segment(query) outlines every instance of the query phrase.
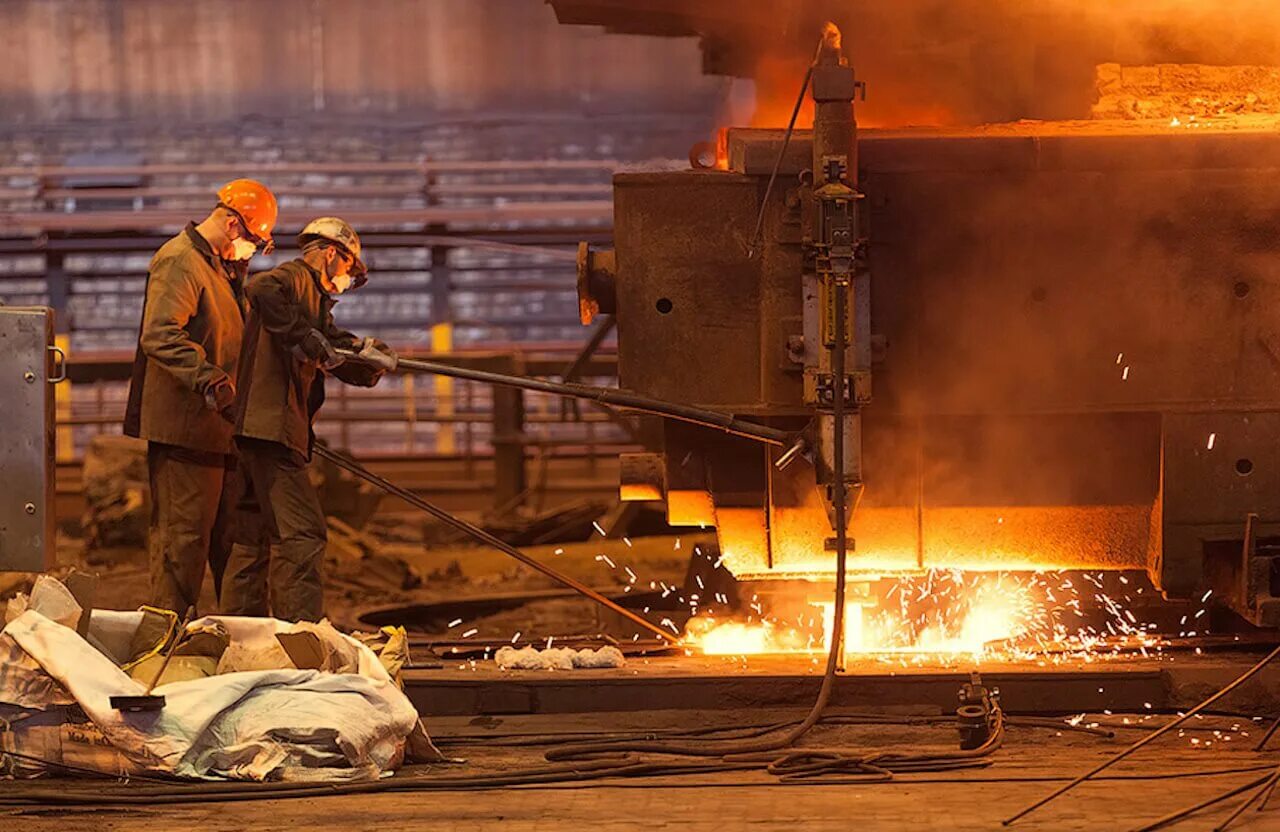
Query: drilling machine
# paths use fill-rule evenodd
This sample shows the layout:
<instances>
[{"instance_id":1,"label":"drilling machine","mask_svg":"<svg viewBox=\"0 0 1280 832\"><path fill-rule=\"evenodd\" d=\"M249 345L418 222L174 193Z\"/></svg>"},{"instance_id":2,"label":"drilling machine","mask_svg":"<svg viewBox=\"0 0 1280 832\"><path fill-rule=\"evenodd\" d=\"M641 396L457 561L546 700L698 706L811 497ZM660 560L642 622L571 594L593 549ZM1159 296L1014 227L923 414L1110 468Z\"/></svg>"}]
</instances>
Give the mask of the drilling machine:
<instances>
[{"instance_id":1,"label":"drilling machine","mask_svg":"<svg viewBox=\"0 0 1280 832\"><path fill-rule=\"evenodd\" d=\"M804 448L764 445L676 420L653 425L650 449L621 458L621 498L664 502L670 524L715 527L723 563L751 592L826 597L834 571L835 483L849 486L848 578L856 584L936 567L969 570L1142 570L1168 599L1198 598L1208 590L1253 624L1280 626L1280 369L1280 341L1267 311L1280 295L1280 252L1273 227L1280 212L1280 136L1265 132L1191 133L1146 124L1124 130L1032 123L961 129L856 130L853 99L863 91L830 29L810 70L813 130L727 129L720 160L681 171L619 173L614 177L615 249L579 248L578 290L584 323L600 312L617 318L620 385L638 394L713 410L808 439ZM835 387L847 387L843 470L836 469ZM847 320L835 310L839 286L848 288ZM840 326L848 337L843 354L833 348Z\"/></svg>"}]
</instances>

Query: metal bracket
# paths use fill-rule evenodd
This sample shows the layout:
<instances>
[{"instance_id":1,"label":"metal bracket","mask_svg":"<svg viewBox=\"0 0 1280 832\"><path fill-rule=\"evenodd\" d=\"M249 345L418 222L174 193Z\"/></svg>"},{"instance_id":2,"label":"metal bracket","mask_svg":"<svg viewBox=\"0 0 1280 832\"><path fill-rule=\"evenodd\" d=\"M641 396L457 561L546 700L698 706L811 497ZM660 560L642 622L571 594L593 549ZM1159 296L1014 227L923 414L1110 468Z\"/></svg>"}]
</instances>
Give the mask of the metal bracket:
<instances>
[{"instance_id":1,"label":"metal bracket","mask_svg":"<svg viewBox=\"0 0 1280 832\"><path fill-rule=\"evenodd\" d=\"M1253 558L1256 552L1255 524L1259 521L1259 514L1252 512L1246 514L1241 556L1239 598L1241 608L1247 610L1251 608L1255 600L1251 595L1250 591L1251 587L1250 574Z\"/></svg>"},{"instance_id":2,"label":"metal bracket","mask_svg":"<svg viewBox=\"0 0 1280 832\"><path fill-rule=\"evenodd\" d=\"M999 707L999 688L985 686L978 672L971 672L969 682L963 685L958 692L957 725L960 736L960 749L971 750L981 747L990 739L993 727L993 716Z\"/></svg>"},{"instance_id":3,"label":"metal bracket","mask_svg":"<svg viewBox=\"0 0 1280 832\"><path fill-rule=\"evenodd\" d=\"M54 367L59 374L55 377L51 376L46 380L51 384L56 384L66 380L67 376L67 361L65 352L59 347L54 345L49 345L46 349L55 355Z\"/></svg>"}]
</instances>

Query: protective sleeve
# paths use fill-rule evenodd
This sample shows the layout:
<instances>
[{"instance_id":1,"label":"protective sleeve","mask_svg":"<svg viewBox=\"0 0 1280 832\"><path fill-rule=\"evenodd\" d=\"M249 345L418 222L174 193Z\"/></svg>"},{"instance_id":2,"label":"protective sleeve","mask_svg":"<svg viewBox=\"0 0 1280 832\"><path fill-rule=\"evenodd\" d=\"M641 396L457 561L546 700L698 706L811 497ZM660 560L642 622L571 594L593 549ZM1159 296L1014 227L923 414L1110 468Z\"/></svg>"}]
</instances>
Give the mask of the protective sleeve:
<instances>
[{"instance_id":1,"label":"protective sleeve","mask_svg":"<svg viewBox=\"0 0 1280 832\"><path fill-rule=\"evenodd\" d=\"M294 279L286 269L276 268L252 276L245 289L251 306L257 313L263 327L279 345L286 349L291 350L300 345L313 328L296 296Z\"/></svg>"},{"instance_id":2,"label":"protective sleeve","mask_svg":"<svg viewBox=\"0 0 1280 832\"><path fill-rule=\"evenodd\" d=\"M212 385L229 377L223 370L210 362L203 347L192 339L187 327L190 321L198 312L201 290L199 283L189 264L178 256L154 264L148 277L139 344L147 357L179 380L183 386L202 395Z\"/></svg>"}]
</instances>

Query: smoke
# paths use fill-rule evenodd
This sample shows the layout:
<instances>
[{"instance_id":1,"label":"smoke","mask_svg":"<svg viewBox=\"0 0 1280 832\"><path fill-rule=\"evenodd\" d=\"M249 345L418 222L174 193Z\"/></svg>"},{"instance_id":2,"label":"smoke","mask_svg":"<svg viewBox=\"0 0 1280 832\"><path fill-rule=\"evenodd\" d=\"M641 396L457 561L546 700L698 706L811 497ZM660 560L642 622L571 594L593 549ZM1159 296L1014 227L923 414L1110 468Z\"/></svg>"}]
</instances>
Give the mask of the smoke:
<instances>
[{"instance_id":1,"label":"smoke","mask_svg":"<svg viewBox=\"0 0 1280 832\"><path fill-rule=\"evenodd\" d=\"M868 87L867 101L859 106L859 123L865 126L939 125L990 123L1026 119L1087 119L1094 96L1094 68L1101 63L1144 65L1163 63L1198 63L1214 65L1280 65L1280 4L1258 0L1139 0L1106 4L1091 0L1049 0L1032 4L1016 0L909 0L890 4L836 0L801 1L785 29L746 29L733 46L750 52L750 71L757 84L757 109L752 121L754 126L780 126L789 117L803 73L824 20L830 18L842 27L847 55ZM812 111L807 104L798 123L808 126Z\"/></svg>"}]
</instances>

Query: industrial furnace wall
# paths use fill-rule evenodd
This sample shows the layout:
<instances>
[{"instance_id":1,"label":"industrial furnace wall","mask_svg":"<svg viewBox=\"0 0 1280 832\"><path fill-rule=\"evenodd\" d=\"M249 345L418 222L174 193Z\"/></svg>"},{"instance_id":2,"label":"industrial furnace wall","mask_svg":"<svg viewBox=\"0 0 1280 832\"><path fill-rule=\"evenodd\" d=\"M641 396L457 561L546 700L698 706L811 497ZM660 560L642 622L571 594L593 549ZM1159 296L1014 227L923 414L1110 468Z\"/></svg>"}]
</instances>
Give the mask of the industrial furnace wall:
<instances>
[{"instance_id":1,"label":"industrial furnace wall","mask_svg":"<svg viewBox=\"0 0 1280 832\"><path fill-rule=\"evenodd\" d=\"M1202 541L1242 536L1246 513L1257 512L1264 530L1280 520L1280 455L1261 428L1280 413L1280 234L1280 135L1141 132L1096 125L1009 128L977 134L862 134L860 186L867 195L874 334L882 354L874 369L874 402L865 410L866 496L854 523L859 565L871 570L936 565L986 568L1147 566L1165 590L1182 595L1202 584ZM779 144L776 131L730 131L730 170L617 176L616 182L620 364L624 385L676 399L785 421L799 412L799 371L788 359L788 340L800 335L801 229L792 191L810 152L805 136L793 141L765 219L765 244L759 259L747 259L746 244ZM830 568L821 542L829 533L809 468L771 474L764 451L739 442L709 451L705 475L729 564L742 574L819 573ZM703 441L668 428L667 476L695 492L698 477L672 473ZM758 470L755 483L725 471Z\"/></svg>"}]
</instances>

